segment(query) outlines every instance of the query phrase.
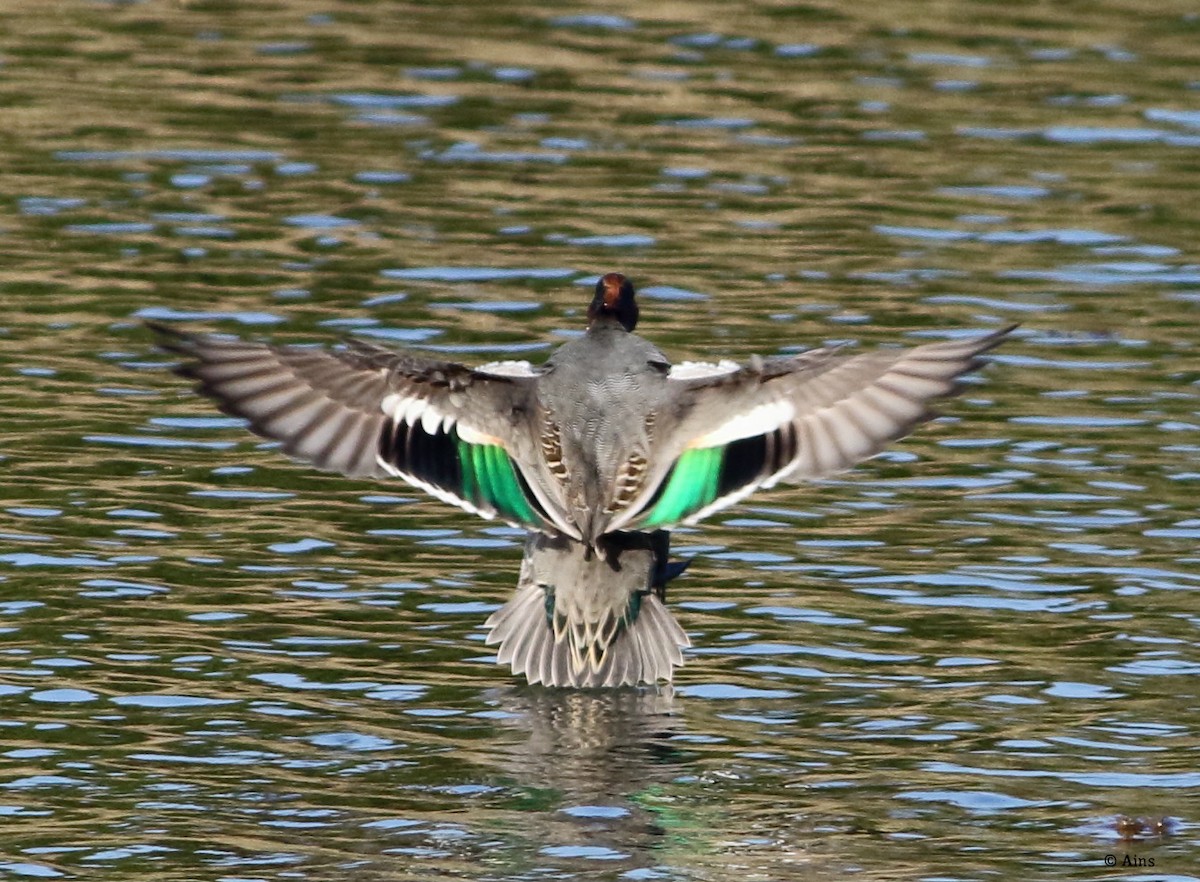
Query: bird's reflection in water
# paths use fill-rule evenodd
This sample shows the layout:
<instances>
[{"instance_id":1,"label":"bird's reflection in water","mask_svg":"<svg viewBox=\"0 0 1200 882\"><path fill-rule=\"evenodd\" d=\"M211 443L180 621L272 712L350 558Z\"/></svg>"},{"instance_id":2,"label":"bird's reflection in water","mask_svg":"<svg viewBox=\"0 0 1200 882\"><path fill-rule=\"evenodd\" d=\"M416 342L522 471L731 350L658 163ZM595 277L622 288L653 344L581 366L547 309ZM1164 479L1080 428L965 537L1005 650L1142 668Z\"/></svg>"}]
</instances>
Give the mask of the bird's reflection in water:
<instances>
[{"instance_id":1,"label":"bird's reflection in water","mask_svg":"<svg viewBox=\"0 0 1200 882\"><path fill-rule=\"evenodd\" d=\"M688 751L682 750L678 739L685 730L681 707L670 686L608 690L570 690L523 687L496 690L487 697L504 715L501 722L521 734L519 738L495 740L494 756L502 774L520 788L527 788L542 810L529 818L542 829L527 831L550 845L549 853L570 858L573 846L583 847L593 856L601 849L649 867L659 862L652 851L667 833L660 821L663 786L682 775L689 761Z\"/></svg>"},{"instance_id":2,"label":"bird's reflection in water","mask_svg":"<svg viewBox=\"0 0 1200 882\"><path fill-rule=\"evenodd\" d=\"M497 747L508 772L530 786L562 791L564 798L575 802L603 804L646 788L651 782L661 782L677 775L686 759L673 740L685 730L681 706L669 686L607 690L574 690L522 687L494 690L488 699L505 713L502 723L525 734L524 738Z\"/></svg>"}]
</instances>

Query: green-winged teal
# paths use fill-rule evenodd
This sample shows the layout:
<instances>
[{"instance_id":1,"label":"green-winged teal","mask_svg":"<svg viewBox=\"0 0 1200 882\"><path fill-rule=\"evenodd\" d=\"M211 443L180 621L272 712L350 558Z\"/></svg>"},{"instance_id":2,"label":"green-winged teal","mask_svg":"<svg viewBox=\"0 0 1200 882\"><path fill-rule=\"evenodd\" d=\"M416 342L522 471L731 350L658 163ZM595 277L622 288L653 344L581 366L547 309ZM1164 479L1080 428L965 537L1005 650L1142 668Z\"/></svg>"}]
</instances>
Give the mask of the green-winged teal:
<instances>
[{"instance_id":1,"label":"green-winged teal","mask_svg":"<svg viewBox=\"0 0 1200 882\"><path fill-rule=\"evenodd\" d=\"M497 362L475 368L353 340L333 351L186 334L155 323L165 346L189 359L177 369L228 413L245 418L254 432L281 442L284 453L315 466L355 477L398 477L448 503L531 531L517 596L488 620L489 642L500 643L498 658L535 682L574 686L613 685L669 679L688 639L661 603L661 587L671 574L666 559L666 530L699 520L761 488L830 475L873 455L931 416L930 401L955 393L958 378L982 365L981 356L1013 329L908 348L859 352L835 347L749 361L672 364L657 347L633 333L639 315L633 285L619 273L607 273L597 281L586 332L559 347L545 363Z\"/></svg>"}]
</instances>

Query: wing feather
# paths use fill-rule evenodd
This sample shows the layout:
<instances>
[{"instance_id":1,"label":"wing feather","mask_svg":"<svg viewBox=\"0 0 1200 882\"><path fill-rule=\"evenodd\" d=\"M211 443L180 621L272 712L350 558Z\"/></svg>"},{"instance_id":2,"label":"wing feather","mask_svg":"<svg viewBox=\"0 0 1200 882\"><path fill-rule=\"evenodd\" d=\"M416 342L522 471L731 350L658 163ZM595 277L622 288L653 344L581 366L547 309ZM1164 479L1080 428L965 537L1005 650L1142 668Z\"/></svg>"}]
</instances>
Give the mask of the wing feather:
<instances>
[{"instance_id":1,"label":"wing feather","mask_svg":"<svg viewBox=\"0 0 1200 882\"><path fill-rule=\"evenodd\" d=\"M987 335L939 342L903 350L885 350L856 354L832 348L814 350L791 358L756 359L738 369L686 370L667 380L673 387L667 398L675 401L674 423L658 434L663 441L650 457L656 466L643 485L642 491L607 525L609 530L651 527L667 529L680 523L691 524L763 487L821 477L839 472L873 455L932 416L929 402L957 393L960 377L983 366L982 355L1000 343L1015 325ZM712 453L703 457L694 454L702 449Z\"/></svg>"},{"instance_id":2,"label":"wing feather","mask_svg":"<svg viewBox=\"0 0 1200 882\"><path fill-rule=\"evenodd\" d=\"M216 401L224 412L247 419L252 432L280 442L284 453L314 466L356 477L397 476L432 495L489 519L498 516L524 528L570 530L550 495L532 490L531 481L536 485L536 461L529 454L523 419L531 410L531 387L535 374L526 366L505 365L480 372L459 364L397 353L355 340L342 350L327 351L308 347L278 346L183 333L165 325L150 323L165 348L187 357L176 372L197 381L199 391Z\"/></svg>"}]
</instances>

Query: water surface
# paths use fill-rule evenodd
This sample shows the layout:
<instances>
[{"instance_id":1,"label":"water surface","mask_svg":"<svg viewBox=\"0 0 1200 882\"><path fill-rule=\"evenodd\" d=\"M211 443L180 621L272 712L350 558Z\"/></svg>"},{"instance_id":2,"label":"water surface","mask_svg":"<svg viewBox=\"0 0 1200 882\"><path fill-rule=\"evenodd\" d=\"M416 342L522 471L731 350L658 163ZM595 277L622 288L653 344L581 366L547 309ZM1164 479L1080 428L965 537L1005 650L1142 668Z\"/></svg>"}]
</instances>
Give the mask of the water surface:
<instances>
[{"instance_id":1,"label":"water surface","mask_svg":"<svg viewBox=\"0 0 1200 882\"><path fill-rule=\"evenodd\" d=\"M2 11L4 116L0 290L0 629L2 875L15 878L224 879L793 879L1197 878L1200 395L1197 388L1199 18L1184 4L1111 3L1102 7L876 4L611 6L253 2L67 3ZM912 344L1021 320L1023 328L939 422L838 480L760 495L675 538L694 565L673 588L673 609L695 643L673 689L576 694L523 687L493 663L480 626L515 583L521 535L424 500L404 484L353 482L295 466L185 390L139 323L152 318L282 341L328 343L350 333L471 362L542 357L580 327L589 283L608 269L626 272L643 288L642 331L678 360L786 352L830 341ZM1129 842L1117 838L1122 816L1171 820Z\"/></svg>"}]
</instances>

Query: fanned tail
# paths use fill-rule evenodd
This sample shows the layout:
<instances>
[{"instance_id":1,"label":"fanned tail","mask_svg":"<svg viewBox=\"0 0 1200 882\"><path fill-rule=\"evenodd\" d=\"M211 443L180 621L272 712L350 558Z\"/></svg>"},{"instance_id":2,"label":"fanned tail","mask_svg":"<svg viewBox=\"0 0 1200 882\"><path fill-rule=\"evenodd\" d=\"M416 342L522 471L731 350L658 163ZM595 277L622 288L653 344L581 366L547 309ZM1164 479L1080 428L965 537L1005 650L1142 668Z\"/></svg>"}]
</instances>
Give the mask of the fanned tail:
<instances>
[{"instance_id":1,"label":"fanned tail","mask_svg":"<svg viewBox=\"0 0 1200 882\"><path fill-rule=\"evenodd\" d=\"M524 675L531 684L579 688L604 688L672 680L674 668L683 664L682 650L691 642L664 604L665 582L682 572L687 563L668 563L666 533L655 534L633 533L614 538L616 546L603 556L592 553L586 545L561 538L534 536L528 541L516 595L488 619L486 644L498 644L497 663L509 665L514 674Z\"/></svg>"}]
</instances>

